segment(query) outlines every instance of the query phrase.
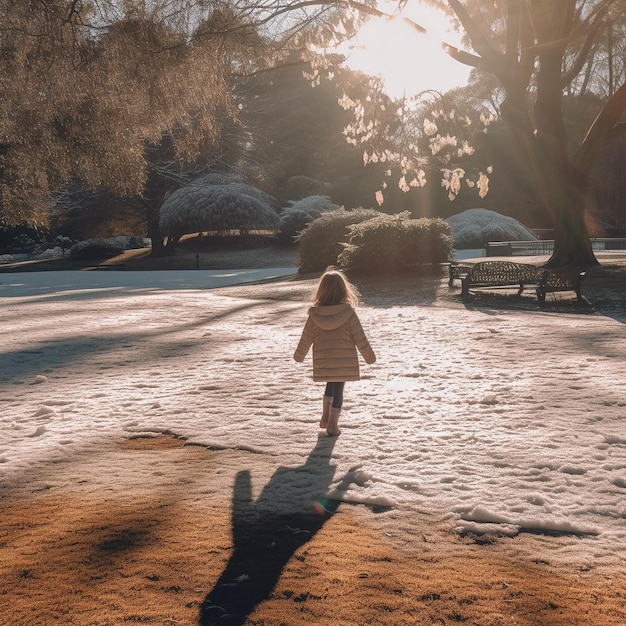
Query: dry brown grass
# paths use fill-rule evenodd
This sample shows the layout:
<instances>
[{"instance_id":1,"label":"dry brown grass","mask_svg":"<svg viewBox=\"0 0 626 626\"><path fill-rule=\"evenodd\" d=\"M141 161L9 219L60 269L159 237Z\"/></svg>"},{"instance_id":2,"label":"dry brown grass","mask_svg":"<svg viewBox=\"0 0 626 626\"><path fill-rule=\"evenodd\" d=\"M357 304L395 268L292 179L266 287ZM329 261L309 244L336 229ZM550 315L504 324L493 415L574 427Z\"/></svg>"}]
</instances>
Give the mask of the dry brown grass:
<instances>
[{"instance_id":1,"label":"dry brown grass","mask_svg":"<svg viewBox=\"0 0 626 626\"><path fill-rule=\"evenodd\" d=\"M602 573L554 564L532 556L535 537L529 535L478 543L460 538L424 515L424 533L409 550L376 529L373 511L341 504L335 513L323 519L309 512L288 519L269 515L247 520L244 535L232 537L230 504L174 489L168 494L146 483L141 493L91 492L77 485L32 492L26 489L0 502L0 623L14 626L58 624L84 626L128 624L245 624L258 626L464 624L487 626L605 626L626 624L626 575L623 571ZM213 452L199 447L182 447L182 442L166 437L128 441L115 451L117 464L123 459L123 471L131 474L157 454L161 472L173 476L211 467ZM230 570L250 577L230 588L215 585ZM209 599L230 602L211 612Z\"/></svg>"}]
</instances>

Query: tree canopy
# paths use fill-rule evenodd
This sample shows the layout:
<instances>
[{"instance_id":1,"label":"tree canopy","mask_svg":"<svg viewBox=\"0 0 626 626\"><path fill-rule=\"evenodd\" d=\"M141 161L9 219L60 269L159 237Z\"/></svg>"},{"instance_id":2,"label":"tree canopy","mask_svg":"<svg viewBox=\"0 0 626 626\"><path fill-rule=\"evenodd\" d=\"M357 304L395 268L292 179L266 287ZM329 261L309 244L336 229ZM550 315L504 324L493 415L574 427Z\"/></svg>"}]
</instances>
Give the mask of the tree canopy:
<instances>
[{"instance_id":1,"label":"tree canopy","mask_svg":"<svg viewBox=\"0 0 626 626\"><path fill-rule=\"evenodd\" d=\"M295 49L301 57L308 47L351 36L363 17L382 15L373 1L319 0L303 3L290 0L280 6L269 0L217 4L203 0L94 0L90 4L71 0L0 0L0 98L0 225L45 222L50 192L71 184L140 198L149 214L154 237L158 237L158 208L167 195L211 164L220 163L229 145L245 151L248 144L243 128L230 145L223 139L238 114L232 88L235 77L260 76L267 68L290 63ZM556 243L551 265L595 263L584 217L593 166L625 126L626 94L624 62L619 53L626 17L626 9L620 0L563 0L556 2L473 0L422 0L445 9L466 33L465 49L446 46L451 57L476 68L478 80L489 74L501 88L502 96L485 102L486 108L502 116L526 161L545 212L556 226ZM453 163L460 156L471 156L470 132L462 127L469 114L444 109L441 116L410 116L403 106L394 107L373 83L361 94L347 93L341 104L355 116L345 132L349 142L363 150L363 162L374 163L399 180L399 190L421 189L429 175L426 157L438 159L445 189L453 198L468 180L483 196L489 182L488 165L470 170ZM564 120L564 99L579 94L596 95L598 106L588 130L575 140ZM322 65L311 69L310 82L318 83ZM484 113L479 122L486 125L490 117ZM263 87L256 84L257 96L263 97Z\"/></svg>"},{"instance_id":2,"label":"tree canopy","mask_svg":"<svg viewBox=\"0 0 626 626\"><path fill-rule=\"evenodd\" d=\"M279 63L286 63L291 49L305 50L309 37L324 41L342 15L358 20L357 11L320 4L309 8L252 1L217 3L200 0L97 0L87 3L74 0L25 0L19 3L0 0L0 99L0 227L21 224L45 225L52 193L64 189L102 190L116 197L132 199L134 205L143 205L153 246L159 244L158 208L167 195L211 166L237 162L236 151L244 149L248 139L237 125L237 99L233 99L233 82Z\"/></svg>"},{"instance_id":3,"label":"tree canopy","mask_svg":"<svg viewBox=\"0 0 626 626\"><path fill-rule=\"evenodd\" d=\"M522 0L422 0L446 11L465 33L464 49L445 44L446 50L453 58L476 69L478 81L492 81L492 87L500 86L501 96L484 100L485 108L501 115L528 167L543 208L555 230L555 249L548 266L597 264L591 248L585 214L589 199L590 179L595 164L611 142L617 139L625 128L626 92L623 57L619 56L615 35L624 28L626 7L621 0L562 0L556 3ZM429 118L420 129L410 117L399 116L399 125L391 129L376 124L375 114L369 115L364 102L349 103L355 112L355 139L365 145L365 161L382 159L400 172L400 185L407 189L421 186L426 178L425 150L416 148L415 139L421 131L430 137L432 155L444 148L460 149L464 145L457 133L440 132L440 122ZM598 95L593 120L578 138L564 121L565 98L581 93ZM468 179L464 168L443 166L443 186L455 197L463 181ZM482 191L489 182L486 167L468 180ZM397 2L399 11L406 4ZM481 118L489 120L486 112Z\"/></svg>"},{"instance_id":4,"label":"tree canopy","mask_svg":"<svg viewBox=\"0 0 626 626\"><path fill-rule=\"evenodd\" d=\"M172 3L119 3L112 0L93 3L70 2L66 0L26 1L17 3L2 0L0 91L3 101L0 114L0 224L43 221L49 193L76 179L89 188L103 187L123 195L141 194L148 177L149 163L145 147L158 145L165 134L170 136L177 159L194 159L202 142L218 137L217 115L230 106L222 62L207 39L191 41L181 24L186 6L196 3L180 2L177 12L169 13ZM206 29L206 22L199 21L198 29ZM196 6L196 18L203 17Z\"/></svg>"},{"instance_id":5,"label":"tree canopy","mask_svg":"<svg viewBox=\"0 0 626 626\"><path fill-rule=\"evenodd\" d=\"M496 78L505 93L499 110L530 167L540 196L556 227L555 250L548 264L552 266L597 264L589 239L585 215L593 166L610 142L620 135L626 127L626 85L623 74L618 85L612 53L603 59L590 57L602 37L611 37L616 22L623 23L626 12L623 2L616 0L563 0L559 2L528 2L524 0L465 2L458 0L438 1L434 3L444 6L455 15L467 35L470 50L460 50L449 46L448 51L454 58ZM601 76L608 78L607 99L599 104L595 118L580 142L574 144L568 134L564 119L564 94L576 85L585 83L590 88L589 76L580 77L585 67L593 67L598 81Z\"/></svg>"}]
</instances>

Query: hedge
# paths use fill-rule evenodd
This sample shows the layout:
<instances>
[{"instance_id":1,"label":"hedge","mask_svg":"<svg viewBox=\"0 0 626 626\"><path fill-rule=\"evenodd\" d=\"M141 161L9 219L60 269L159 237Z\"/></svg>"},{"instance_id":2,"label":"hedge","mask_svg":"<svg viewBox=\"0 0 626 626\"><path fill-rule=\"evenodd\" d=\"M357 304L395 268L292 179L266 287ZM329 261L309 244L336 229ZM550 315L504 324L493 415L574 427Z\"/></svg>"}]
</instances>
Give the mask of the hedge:
<instances>
[{"instance_id":1,"label":"hedge","mask_svg":"<svg viewBox=\"0 0 626 626\"><path fill-rule=\"evenodd\" d=\"M445 262L450 258L453 248L449 225L441 218L428 218L410 219L408 211L393 215L381 214L374 218L349 227L350 239L338 258L338 262L344 269L356 272L371 273L404 272L419 265Z\"/></svg>"}]
</instances>

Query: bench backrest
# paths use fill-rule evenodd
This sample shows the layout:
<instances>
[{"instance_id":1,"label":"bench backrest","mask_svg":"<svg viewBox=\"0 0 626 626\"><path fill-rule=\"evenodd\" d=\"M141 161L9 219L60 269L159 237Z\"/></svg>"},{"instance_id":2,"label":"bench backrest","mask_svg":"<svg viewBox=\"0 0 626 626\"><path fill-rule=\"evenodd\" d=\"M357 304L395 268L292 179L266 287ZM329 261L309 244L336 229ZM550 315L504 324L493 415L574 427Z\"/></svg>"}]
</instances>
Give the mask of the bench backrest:
<instances>
[{"instance_id":1,"label":"bench backrest","mask_svg":"<svg viewBox=\"0 0 626 626\"><path fill-rule=\"evenodd\" d=\"M532 265L501 261L487 261L475 263L468 273L468 278L470 282L485 282L494 281L511 282L515 283L520 282L535 282L540 280L542 269Z\"/></svg>"}]
</instances>

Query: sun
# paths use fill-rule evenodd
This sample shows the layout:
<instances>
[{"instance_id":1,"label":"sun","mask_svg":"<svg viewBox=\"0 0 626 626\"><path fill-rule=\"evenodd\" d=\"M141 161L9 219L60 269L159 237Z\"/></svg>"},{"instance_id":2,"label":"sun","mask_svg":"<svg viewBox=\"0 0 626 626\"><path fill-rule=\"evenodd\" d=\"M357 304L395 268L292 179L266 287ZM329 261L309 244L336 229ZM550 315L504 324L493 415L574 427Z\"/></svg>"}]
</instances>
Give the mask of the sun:
<instances>
[{"instance_id":1,"label":"sun","mask_svg":"<svg viewBox=\"0 0 626 626\"><path fill-rule=\"evenodd\" d=\"M367 21L354 39L339 47L337 51L346 56L346 65L355 70L382 78L388 93L394 98L409 97L426 90L446 91L454 87L466 84L470 69L447 55L441 45L444 41L453 45L460 45L460 35L454 31L448 18L440 11L424 6L417 6L411 13L395 14L390 19L372 18ZM411 20L427 29L427 34L419 33L407 20Z\"/></svg>"}]
</instances>

